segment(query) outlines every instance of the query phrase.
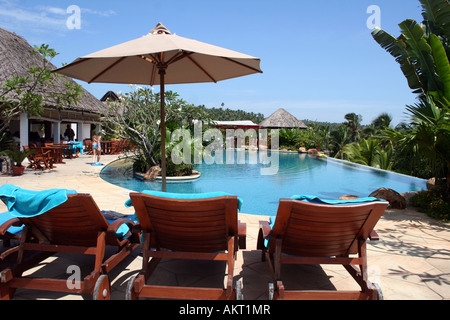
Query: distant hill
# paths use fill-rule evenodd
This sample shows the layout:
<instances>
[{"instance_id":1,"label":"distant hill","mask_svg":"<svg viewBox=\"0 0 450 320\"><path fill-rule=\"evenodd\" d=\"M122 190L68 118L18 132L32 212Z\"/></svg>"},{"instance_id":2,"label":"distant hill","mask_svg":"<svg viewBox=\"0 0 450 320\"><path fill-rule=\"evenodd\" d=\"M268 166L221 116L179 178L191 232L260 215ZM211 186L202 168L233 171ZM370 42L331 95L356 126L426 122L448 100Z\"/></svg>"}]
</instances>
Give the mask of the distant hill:
<instances>
[{"instance_id":1,"label":"distant hill","mask_svg":"<svg viewBox=\"0 0 450 320\"><path fill-rule=\"evenodd\" d=\"M225 109L221 108L206 108L203 104L197 107L209 115L212 120L225 121L249 120L257 124L261 123L265 119L264 115L260 113L247 112L242 110L232 110L228 108Z\"/></svg>"},{"instance_id":2,"label":"distant hill","mask_svg":"<svg viewBox=\"0 0 450 320\"><path fill-rule=\"evenodd\" d=\"M304 123L309 127L324 127L328 126L330 128L330 132L331 131L335 130L338 126L342 125L344 121L339 123L322 122L318 121L307 120L303 120Z\"/></svg>"}]
</instances>

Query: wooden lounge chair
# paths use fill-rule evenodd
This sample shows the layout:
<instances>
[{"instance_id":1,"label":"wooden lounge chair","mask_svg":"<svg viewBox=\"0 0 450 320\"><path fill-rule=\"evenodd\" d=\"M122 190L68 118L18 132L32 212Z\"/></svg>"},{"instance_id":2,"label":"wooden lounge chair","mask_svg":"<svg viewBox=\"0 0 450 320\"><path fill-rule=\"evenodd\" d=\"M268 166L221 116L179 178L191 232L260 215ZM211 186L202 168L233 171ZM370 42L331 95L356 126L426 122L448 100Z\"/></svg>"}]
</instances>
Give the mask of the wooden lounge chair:
<instances>
[{"instance_id":1,"label":"wooden lounge chair","mask_svg":"<svg viewBox=\"0 0 450 320\"><path fill-rule=\"evenodd\" d=\"M74 194L67 196L67 201L40 215L25 218L19 217L24 226L19 247L17 262L14 266L0 272L0 291L2 299L10 299L17 288L35 289L39 290L65 292L76 294L92 294L94 299L109 299L110 293L110 286L107 273L111 270L139 245L139 236L131 233L122 238L116 233L125 223L130 231L134 225L133 221L126 219L118 219L109 224L99 209L92 197L88 194ZM22 276L23 272L55 253L73 253L96 256L92 272L84 278L74 282L71 286L67 286L68 279L37 278L29 276ZM117 252L105 260L105 254L106 246L112 246L118 248ZM31 251L39 253L26 260L25 254Z\"/></svg>"},{"instance_id":2,"label":"wooden lounge chair","mask_svg":"<svg viewBox=\"0 0 450 320\"><path fill-rule=\"evenodd\" d=\"M269 284L269 298L284 299L382 299L380 288L368 280L366 243L366 239L379 240L373 229L387 207L389 203L382 201L378 201L348 205L332 205L312 203L290 199L281 199L279 205L273 230L267 221L260 221L260 230L258 240L258 249L262 249L263 261L267 256L272 273L274 282ZM360 286L361 291L343 291L321 290L314 291L286 290L281 279L281 267L285 264L342 264Z\"/></svg>"},{"instance_id":3,"label":"wooden lounge chair","mask_svg":"<svg viewBox=\"0 0 450 320\"><path fill-rule=\"evenodd\" d=\"M245 248L246 225L239 223L237 218L238 208L238 198L234 196L225 196L213 198L197 199L176 199L166 198L140 193L131 193L130 197L134 207L144 236L143 251L143 266L140 273L129 281L126 292L126 299L136 299L140 297L178 299L242 299L240 281L233 285L233 279L234 263L238 248ZM159 262L166 258L196 260L226 261L228 269L226 288L177 287L173 286L147 285L147 281Z\"/></svg>"}]
</instances>

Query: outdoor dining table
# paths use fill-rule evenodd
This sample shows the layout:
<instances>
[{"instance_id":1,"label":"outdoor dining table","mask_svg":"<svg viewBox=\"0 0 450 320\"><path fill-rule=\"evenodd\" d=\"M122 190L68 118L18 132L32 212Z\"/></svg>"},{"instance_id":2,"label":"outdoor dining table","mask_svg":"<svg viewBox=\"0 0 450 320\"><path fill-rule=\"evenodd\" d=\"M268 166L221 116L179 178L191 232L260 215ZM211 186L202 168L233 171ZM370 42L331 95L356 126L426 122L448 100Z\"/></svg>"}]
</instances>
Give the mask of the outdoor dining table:
<instances>
[{"instance_id":1,"label":"outdoor dining table","mask_svg":"<svg viewBox=\"0 0 450 320\"><path fill-rule=\"evenodd\" d=\"M55 144L51 145L47 145L44 147L42 147L44 151L47 150L51 150L54 164L55 163L61 164L65 164L65 162L63 160L63 151L66 147L67 149L67 144Z\"/></svg>"}]
</instances>

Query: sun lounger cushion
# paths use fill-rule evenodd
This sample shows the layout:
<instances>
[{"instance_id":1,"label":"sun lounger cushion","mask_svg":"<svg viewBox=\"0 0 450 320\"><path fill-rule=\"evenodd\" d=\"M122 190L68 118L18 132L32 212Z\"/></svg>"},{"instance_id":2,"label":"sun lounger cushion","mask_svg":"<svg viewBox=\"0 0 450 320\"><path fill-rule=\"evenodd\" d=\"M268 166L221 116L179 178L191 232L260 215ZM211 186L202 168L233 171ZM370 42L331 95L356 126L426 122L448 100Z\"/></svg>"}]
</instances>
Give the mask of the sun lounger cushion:
<instances>
[{"instance_id":1,"label":"sun lounger cushion","mask_svg":"<svg viewBox=\"0 0 450 320\"><path fill-rule=\"evenodd\" d=\"M200 199L213 198L225 196L231 196L233 195L223 192L198 193L193 194L185 193L172 193L157 191L149 190L145 190L140 193L142 193L154 196L159 197L174 199ZM124 203L127 208L132 206L131 198ZM238 210L240 210L243 202L242 199L238 198Z\"/></svg>"},{"instance_id":2,"label":"sun lounger cushion","mask_svg":"<svg viewBox=\"0 0 450 320\"><path fill-rule=\"evenodd\" d=\"M76 194L76 191L63 189L50 189L42 191L35 191L23 189L10 184L5 184L0 187L0 199L4 201L11 215L15 217L33 217L42 214L51 209L63 203L67 200L67 195Z\"/></svg>"}]
</instances>

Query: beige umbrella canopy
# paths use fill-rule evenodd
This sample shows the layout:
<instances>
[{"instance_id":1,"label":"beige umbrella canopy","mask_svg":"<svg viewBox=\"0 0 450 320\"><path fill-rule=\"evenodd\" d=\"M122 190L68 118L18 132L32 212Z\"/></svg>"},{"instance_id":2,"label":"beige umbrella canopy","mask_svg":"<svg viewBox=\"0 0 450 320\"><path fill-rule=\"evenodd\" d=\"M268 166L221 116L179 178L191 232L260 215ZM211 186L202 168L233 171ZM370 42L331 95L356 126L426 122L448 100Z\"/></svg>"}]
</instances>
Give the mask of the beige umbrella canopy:
<instances>
[{"instance_id":1,"label":"beige umbrella canopy","mask_svg":"<svg viewBox=\"0 0 450 320\"><path fill-rule=\"evenodd\" d=\"M256 73L262 73L260 66L260 59L241 53L172 34L165 26L159 23L148 35L84 56L54 71L68 76L88 82L136 84L149 85L161 85L161 153L165 155L165 123L164 100L164 84L172 84L214 82ZM166 181L165 158L162 155L162 190L166 192Z\"/></svg>"}]
</instances>

